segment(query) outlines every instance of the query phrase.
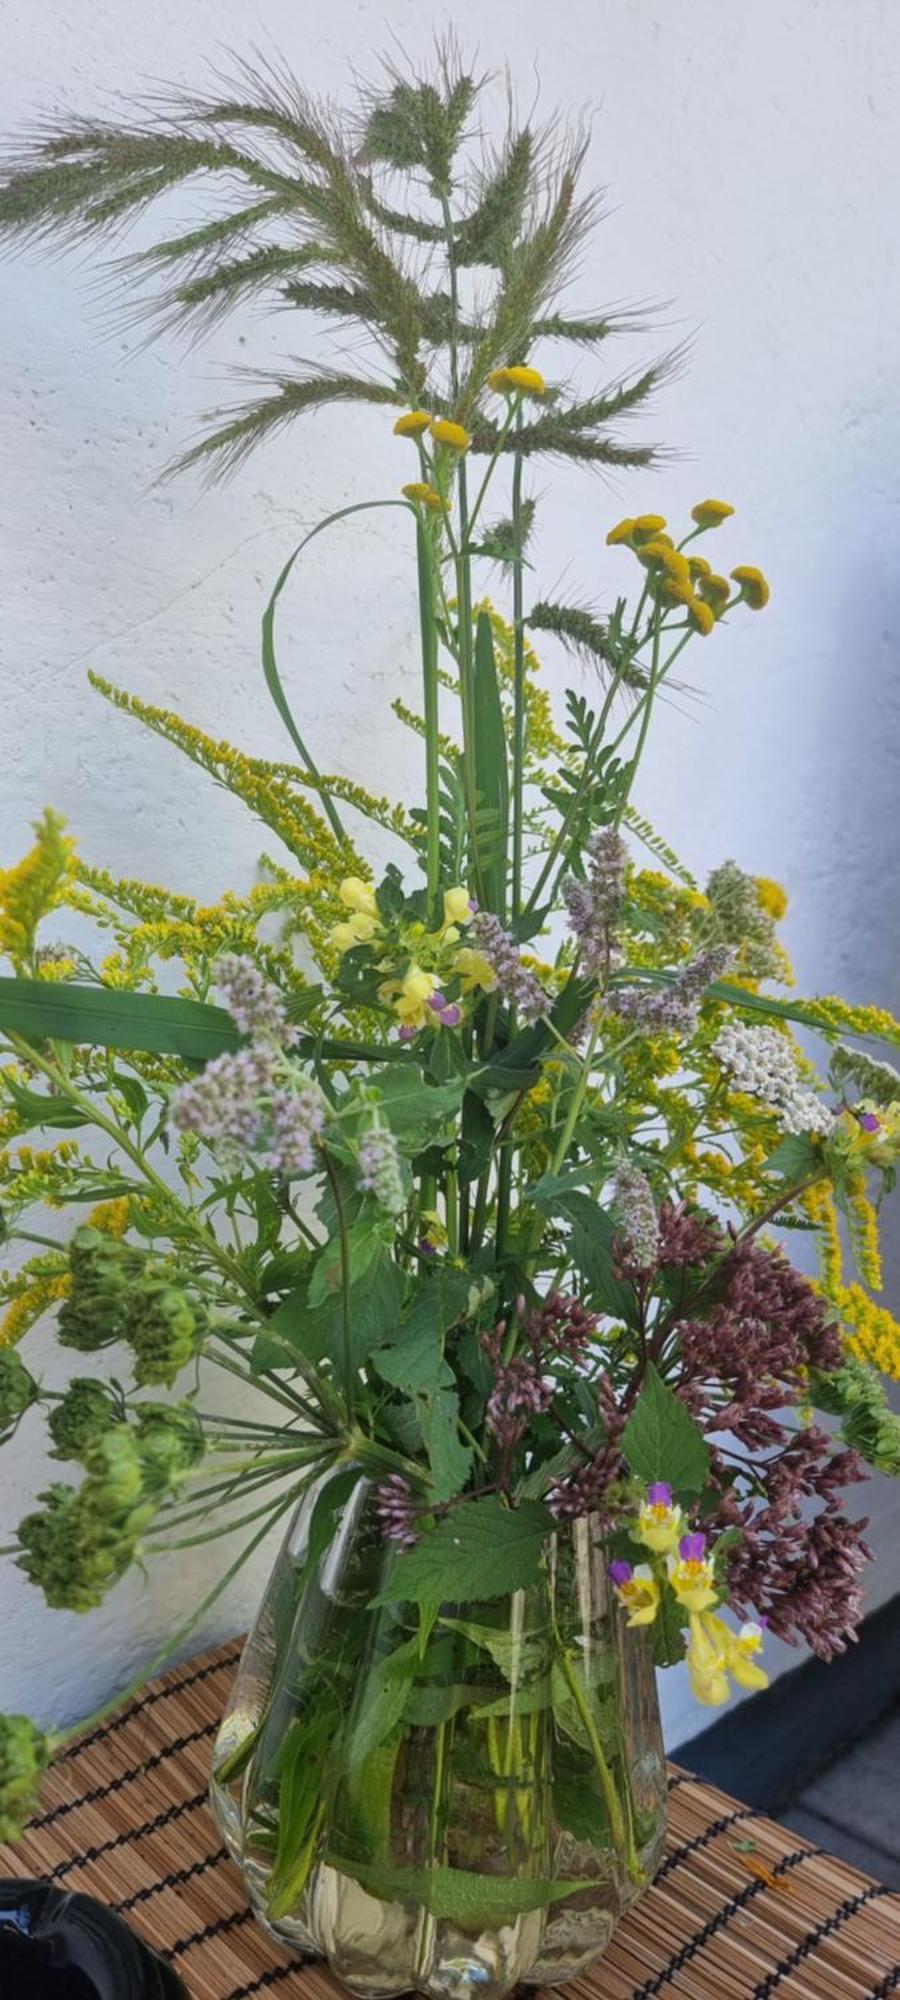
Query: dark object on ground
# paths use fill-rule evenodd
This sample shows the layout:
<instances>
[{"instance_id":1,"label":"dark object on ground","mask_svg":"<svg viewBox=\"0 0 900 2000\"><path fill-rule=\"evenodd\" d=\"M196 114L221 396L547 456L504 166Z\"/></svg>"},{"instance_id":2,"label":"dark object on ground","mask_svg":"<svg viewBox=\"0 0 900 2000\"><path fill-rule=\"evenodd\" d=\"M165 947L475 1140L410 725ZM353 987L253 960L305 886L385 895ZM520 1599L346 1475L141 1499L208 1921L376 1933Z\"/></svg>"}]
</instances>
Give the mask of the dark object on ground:
<instances>
[{"instance_id":1,"label":"dark object on ground","mask_svg":"<svg viewBox=\"0 0 900 2000\"><path fill-rule=\"evenodd\" d=\"M188 2000L187 1990L169 1966L143 1943L116 1913L88 1896L56 1889L45 1881L0 1878L0 1991L6 2000Z\"/></svg>"}]
</instances>

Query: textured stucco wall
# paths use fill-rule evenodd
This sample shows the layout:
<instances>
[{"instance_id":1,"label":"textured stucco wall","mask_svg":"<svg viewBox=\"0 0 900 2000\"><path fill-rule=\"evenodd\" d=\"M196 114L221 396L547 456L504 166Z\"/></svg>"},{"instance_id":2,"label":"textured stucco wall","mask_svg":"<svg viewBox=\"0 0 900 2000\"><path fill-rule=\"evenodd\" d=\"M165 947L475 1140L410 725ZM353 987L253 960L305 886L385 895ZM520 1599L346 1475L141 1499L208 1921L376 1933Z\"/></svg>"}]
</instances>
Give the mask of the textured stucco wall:
<instances>
[{"instance_id":1,"label":"textured stucco wall","mask_svg":"<svg viewBox=\"0 0 900 2000\"><path fill-rule=\"evenodd\" d=\"M592 171L610 186L610 211L572 296L590 309L625 300L666 300L655 340L624 343L615 365L693 333L693 358L647 426L679 452L656 475L607 489L567 470L553 475L538 546L538 577L606 600L628 563L602 547L604 527L622 510L678 511L709 490L740 503L728 556L762 562L775 581L766 620L742 619L690 669L701 699L669 706L646 764L639 800L699 872L724 855L789 881L794 899L787 934L803 986L899 1005L896 785L900 749L896 563L900 429L895 365L900 279L895 251L900 23L891 0L759 0L751 9L715 0L564 0L551 12L529 0L455 0L453 22L487 67L509 61L524 100L595 106ZM152 483L203 408L223 397L225 365L322 350L311 325L247 317L195 352L130 339L91 289L92 257L29 258L3 268L1 629L4 744L0 857L20 854L28 821L47 799L65 810L89 858L210 895L250 880L260 839L239 806L85 690L85 664L264 754L280 754L279 727L261 692L257 629L266 586L303 529L325 510L391 489L401 470L378 417L326 413L279 439L228 487L205 497L190 479L158 489ZM188 84L229 49L282 49L311 87L337 92L389 33L384 10L352 0L298 7L283 0L155 0L153 7L116 0L5 0L0 128L15 131L50 101L102 113L119 91L161 81ZM283 664L321 763L403 789L415 774L415 749L388 714L388 692L416 686L413 578L401 526L385 515L347 527L319 545L284 621ZM39 1596L6 1569L0 1597L0 1704L71 1717L112 1689L187 1611L210 1569L203 1551L124 1587L89 1622L45 1613ZM47 1474L28 1426L0 1460L0 1513L13 1522ZM388 26L399 47L421 56L447 16L432 0L395 0ZM897 1502L885 1489L874 1497L882 1559L872 1598L898 1587ZM248 1613L257 1583L248 1577L217 1609L207 1630L224 1632ZM666 1694L672 1741L698 1726L676 1678ZM547 653L554 688L565 685L561 663Z\"/></svg>"}]
</instances>

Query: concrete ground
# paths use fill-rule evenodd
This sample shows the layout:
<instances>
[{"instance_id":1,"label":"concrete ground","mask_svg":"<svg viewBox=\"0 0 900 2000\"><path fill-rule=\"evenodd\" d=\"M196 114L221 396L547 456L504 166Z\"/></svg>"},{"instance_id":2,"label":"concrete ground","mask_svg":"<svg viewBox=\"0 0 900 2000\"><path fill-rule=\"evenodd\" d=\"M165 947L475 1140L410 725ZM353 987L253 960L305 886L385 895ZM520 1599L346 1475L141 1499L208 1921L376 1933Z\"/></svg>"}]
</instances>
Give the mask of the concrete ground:
<instances>
[{"instance_id":1,"label":"concrete ground","mask_svg":"<svg viewBox=\"0 0 900 2000\"><path fill-rule=\"evenodd\" d=\"M900 1703L893 1711L827 1764L778 1817L780 1823L893 1888L900 1889Z\"/></svg>"}]
</instances>

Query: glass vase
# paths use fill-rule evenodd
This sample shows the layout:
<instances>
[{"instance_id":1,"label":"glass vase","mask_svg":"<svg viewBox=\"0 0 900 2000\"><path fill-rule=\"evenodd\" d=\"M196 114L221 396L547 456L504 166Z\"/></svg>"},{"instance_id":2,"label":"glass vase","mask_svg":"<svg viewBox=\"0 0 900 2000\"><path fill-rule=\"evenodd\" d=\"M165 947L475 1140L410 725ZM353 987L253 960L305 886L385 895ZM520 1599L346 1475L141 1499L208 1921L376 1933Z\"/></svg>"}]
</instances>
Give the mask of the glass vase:
<instances>
[{"instance_id":1,"label":"glass vase","mask_svg":"<svg viewBox=\"0 0 900 2000\"><path fill-rule=\"evenodd\" d=\"M301 1954L322 1956L350 1991L373 1999L415 1989L435 1996L503 1995L520 1983L554 1984L580 1974L606 1949L620 1916L651 1881L662 1853L666 1819L665 1769L654 1673L644 1631L628 1629L608 1587L603 1539L589 1517L549 1537L540 1585L500 1599L430 1608L377 1603L389 1561L369 1482L345 1473L332 1536L320 1553L322 1482L305 1497L291 1525L244 1652L214 1750L211 1799L259 1919L280 1941Z\"/></svg>"}]
</instances>

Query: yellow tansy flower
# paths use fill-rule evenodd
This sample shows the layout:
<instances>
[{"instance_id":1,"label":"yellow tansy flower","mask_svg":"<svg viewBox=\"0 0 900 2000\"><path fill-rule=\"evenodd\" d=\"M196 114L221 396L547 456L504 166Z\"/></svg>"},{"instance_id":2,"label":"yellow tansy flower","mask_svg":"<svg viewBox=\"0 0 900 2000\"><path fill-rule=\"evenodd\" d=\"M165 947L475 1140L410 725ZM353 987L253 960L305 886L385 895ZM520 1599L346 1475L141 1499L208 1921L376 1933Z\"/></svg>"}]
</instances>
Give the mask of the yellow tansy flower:
<instances>
[{"instance_id":1,"label":"yellow tansy flower","mask_svg":"<svg viewBox=\"0 0 900 2000\"><path fill-rule=\"evenodd\" d=\"M731 589L727 578L711 571L706 575L701 577L697 583L697 594L709 605L717 618L722 614L731 597Z\"/></svg>"},{"instance_id":2,"label":"yellow tansy flower","mask_svg":"<svg viewBox=\"0 0 900 2000\"><path fill-rule=\"evenodd\" d=\"M515 393L540 396L546 393L546 383L542 374L535 368L525 365L512 365L492 370L487 379L489 387L499 393Z\"/></svg>"},{"instance_id":3,"label":"yellow tansy flower","mask_svg":"<svg viewBox=\"0 0 900 2000\"><path fill-rule=\"evenodd\" d=\"M633 537L635 544L639 545L658 536L661 532L665 530L667 525L665 517L652 514L646 514L635 517L633 524Z\"/></svg>"},{"instance_id":4,"label":"yellow tansy flower","mask_svg":"<svg viewBox=\"0 0 900 2000\"><path fill-rule=\"evenodd\" d=\"M702 636L708 636L714 629L716 622L715 614L711 606L698 596L692 596L687 606L689 617L695 628Z\"/></svg>"},{"instance_id":5,"label":"yellow tansy flower","mask_svg":"<svg viewBox=\"0 0 900 2000\"><path fill-rule=\"evenodd\" d=\"M689 569L692 580L696 583L699 579L708 577L711 573L711 565L707 559L701 556L693 555L689 558Z\"/></svg>"},{"instance_id":6,"label":"yellow tansy flower","mask_svg":"<svg viewBox=\"0 0 900 2000\"><path fill-rule=\"evenodd\" d=\"M606 546L612 546L631 543L635 525L634 518L626 517L609 530L606 536Z\"/></svg>"},{"instance_id":7,"label":"yellow tansy flower","mask_svg":"<svg viewBox=\"0 0 900 2000\"><path fill-rule=\"evenodd\" d=\"M738 583L742 597L750 609L761 610L770 600L770 587L764 574L757 566L741 565L732 570L731 577Z\"/></svg>"},{"instance_id":8,"label":"yellow tansy flower","mask_svg":"<svg viewBox=\"0 0 900 2000\"><path fill-rule=\"evenodd\" d=\"M709 498L695 505L691 511L692 518L698 526L706 529L718 527L736 511L732 505L721 500Z\"/></svg>"},{"instance_id":9,"label":"yellow tansy flower","mask_svg":"<svg viewBox=\"0 0 900 2000\"><path fill-rule=\"evenodd\" d=\"M440 493L429 483L422 481L407 482L401 489L404 497L432 512L445 511L446 502Z\"/></svg>"},{"instance_id":10,"label":"yellow tansy flower","mask_svg":"<svg viewBox=\"0 0 900 2000\"><path fill-rule=\"evenodd\" d=\"M464 426L450 419L436 418L430 422L430 434L436 443L447 446L459 453L467 452L471 443L471 435Z\"/></svg>"},{"instance_id":11,"label":"yellow tansy flower","mask_svg":"<svg viewBox=\"0 0 900 2000\"><path fill-rule=\"evenodd\" d=\"M398 436L416 438L422 435L432 422L431 413L419 410L413 410L400 415L393 426L393 433Z\"/></svg>"}]
</instances>

